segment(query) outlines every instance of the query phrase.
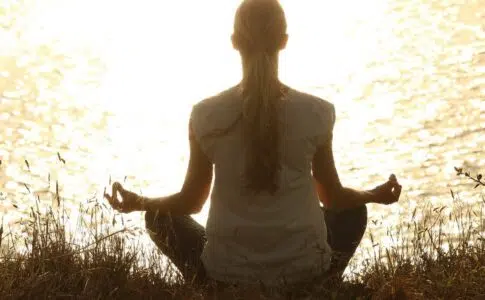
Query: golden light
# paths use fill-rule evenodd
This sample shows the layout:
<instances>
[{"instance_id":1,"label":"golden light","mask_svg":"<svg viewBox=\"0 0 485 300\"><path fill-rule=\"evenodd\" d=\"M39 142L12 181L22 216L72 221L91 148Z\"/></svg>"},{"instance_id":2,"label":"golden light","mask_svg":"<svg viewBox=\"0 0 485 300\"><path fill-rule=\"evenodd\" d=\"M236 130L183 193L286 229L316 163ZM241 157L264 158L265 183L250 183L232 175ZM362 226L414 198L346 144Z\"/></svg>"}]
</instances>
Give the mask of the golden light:
<instances>
[{"instance_id":1,"label":"golden light","mask_svg":"<svg viewBox=\"0 0 485 300\"><path fill-rule=\"evenodd\" d=\"M92 158L93 164L88 169L95 182L101 182L109 176L138 178L133 184L147 191L166 192L178 189L185 172L187 151L187 122L191 107L196 102L236 83L240 77L240 65L238 53L232 49L230 41L234 15L240 0L189 0L169 1L142 0L136 2L105 0L48 0L37 2L31 9L25 29L30 41L50 39L73 51L91 51L98 55L106 68L98 87L87 94L80 85L75 101L84 102L93 97L90 103L99 105L111 115L106 125L107 142L99 145ZM395 101L388 94L379 97L390 97L375 106L355 100L365 98L368 94L379 95L379 90L367 88L374 77L363 71L378 57L389 55L393 40L386 11L388 7L387 0L360 1L282 0L288 19L290 40L287 48L281 55L280 72L283 80L294 87L317 94L336 104L338 113L354 116L336 124L337 136L344 134L347 140L362 142L367 125L371 120L392 115ZM134 159L142 153L146 159ZM389 70L380 70L392 74Z\"/></svg>"},{"instance_id":2,"label":"golden light","mask_svg":"<svg viewBox=\"0 0 485 300\"><path fill-rule=\"evenodd\" d=\"M61 40L63 44L93 47L102 54L108 69L102 88L111 111L133 110L134 98L137 106L159 106L169 102L171 107L190 104L236 82L240 73L237 53L231 48L229 40L235 10L240 0L210 0L206 1L188 0L171 2L148 0L134 2L109 0L101 1L51 0L41 2L33 11L31 20L32 36L51 35ZM290 39L288 49L282 54L281 75L285 81L304 89L345 81L353 74L364 68L375 55L382 55L385 50L378 44L377 27L386 26L387 0L376 0L363 2L355 0L335 1L304 0L300 1L282 0L288 18Z\"/></svg>"}]
</instances>

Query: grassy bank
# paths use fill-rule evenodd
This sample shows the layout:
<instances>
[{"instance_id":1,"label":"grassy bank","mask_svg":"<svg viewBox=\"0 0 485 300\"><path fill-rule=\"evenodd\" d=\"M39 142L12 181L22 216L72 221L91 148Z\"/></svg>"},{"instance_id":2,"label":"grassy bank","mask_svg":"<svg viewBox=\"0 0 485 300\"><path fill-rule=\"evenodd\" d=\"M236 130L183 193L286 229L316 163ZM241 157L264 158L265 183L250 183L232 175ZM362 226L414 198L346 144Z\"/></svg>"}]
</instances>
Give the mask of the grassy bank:
<instances>
[{"instance_id":1,"label":"grassy bank","mask_svg":"<svg viewBox=\"0 0 485 300\"><path fill-rule=\"evenodd\" d=\"M83 209L85 216L75 223L77 234L72 235L72 216L55 210L32 209L29 218L25 221L23 232L14 234L2 227L0 240L2 252L0 262L0 299L51 298L103 299L110 298L203 299L204 291L180 282L171 270L162 261L160 254L151 249L128 240L141 234L123 226L101 205L95 201L88 207ZM308 299L319 299L330 297L341 299L479 299L485 299L485 200L482 196L483 203L469 207L456 198L452 203L452 207L429 207L423 211L410 211L406 221L387 231L393 243L384 246L377 243L359 255L369 254L354 267L359 273L350 273L343 284L331 291L319 286L308 292ZM101 220L112 220L107 224Z\"/></svg>"}]
</instances>

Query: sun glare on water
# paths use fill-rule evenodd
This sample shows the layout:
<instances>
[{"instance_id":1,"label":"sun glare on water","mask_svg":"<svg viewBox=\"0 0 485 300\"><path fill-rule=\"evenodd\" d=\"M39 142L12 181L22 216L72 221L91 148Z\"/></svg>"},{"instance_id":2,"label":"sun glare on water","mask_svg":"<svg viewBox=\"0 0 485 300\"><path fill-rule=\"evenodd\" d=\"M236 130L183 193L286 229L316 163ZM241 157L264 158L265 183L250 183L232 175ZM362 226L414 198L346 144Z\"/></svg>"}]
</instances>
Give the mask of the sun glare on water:
<instances>
[{"instance_id":1,"label":"sun glare on water","mask_svg":"<svg viewBox=\"0 0 485 300\"><path fill-rule=\"evenodd\" d=\"M91 168L97 182L105 182L110 174L114 178L132 177L132 183L148 194L177 191L184 176L188 151L187 140L187 123L191 107L196 102L236 83L241 76L239 55L231 46L230 39L235 11L240 2L235 0L124 1L104 0L51 0L40 3L32 9L32 15L29 19L32 38L49 35L58 40L66 47L90 49L99 55L105 68L98 87L92 96L110 116L106 131L109 142L93 153ZM297 88L317 94L339 105L348 105L356 95L360 95L368 81L356 75L377 55L386 55L386 48L378 43L384 38L375 29L386 25L387 0L358 1L284 0L282 4L285 9L288 21L290 40L287 48L281 55L280 71L283 81ZM377 109L373 107L373 114L357 114L360 118L347 122L354 130L346 134L358 139L368 120L378 114L392 113L392 100ZM344 91L329 88L351 82ZM367 105L357 104L353 108L360 112L368 109Z\"/></svg>"},{"instance_id":2,"label":"sun glare on water","mask_svg":"<svg viewBox=\"0 0 485 300\"><path fill-rule=\"evenodd\" d=\"M111 111L131 110L136 106L174 106L191 104L236 82L240 75L239 57L231 47L229 38L232 31L233 19L239 0L177 1L170 2L147 0L136 1L52 0L41 3L35 13L34 26L42 25L44 34L54 34L66 44L84 45L93 47L103 55L102 59L107 65L107 74L101 88L107 96L104 100L110 103ZM290 40L287 50L282 54L281 75L285 81L303 88L315 87L345 79L356 70L364 67L371 57L379 54L375 27L386 27L387 0L376 0L364 2L355 0L335 1L303 0L299 1L282 0L288 19Z\"/></svg>"},{"instance_id":3,"label":"sun glare on water","mask_svg":"<svg viewBox=\"0 0 485 300\"><path fill-rule=\"evenodd\" d=\"M122 181L126 188L148 196L162 196L179 191L185 176L189 152L187 130L190 111L195 103L237 83L241 77L240 57L230 43L235 12L241 0L136 0L5 0L0 2L0 160L0 204L1 222L11 225L27 219L30 207L37 199L48 208L62 203L73 221L84 214L78 206L100 197L110 181ZM462 166L474 174L481 172L485 163L480 151L484 142L485 115L484 106L485 35L483 29L483 1L359 0L280 0L286 12L288 22L289 44L280 57L280 76L285 83L297 89L314 94L333 103L337 114L333 144L336 166L343 184L356 189L370 189L386 180L394 172L405 188L398 204L390 206L369 205L369 230L382 238L381 245L390 244L385 231L395 224L405 224L408 212L431 205L450 205L449 191L461 192L460 197L466 204L481 203L482 198L454 173L454 166ZM143 227L143 213L127 215L126 224ZM210 200L195 220L205 224ZM363 241L363 249L372 249L373 241Z\"/></svg>"}]
</instances>

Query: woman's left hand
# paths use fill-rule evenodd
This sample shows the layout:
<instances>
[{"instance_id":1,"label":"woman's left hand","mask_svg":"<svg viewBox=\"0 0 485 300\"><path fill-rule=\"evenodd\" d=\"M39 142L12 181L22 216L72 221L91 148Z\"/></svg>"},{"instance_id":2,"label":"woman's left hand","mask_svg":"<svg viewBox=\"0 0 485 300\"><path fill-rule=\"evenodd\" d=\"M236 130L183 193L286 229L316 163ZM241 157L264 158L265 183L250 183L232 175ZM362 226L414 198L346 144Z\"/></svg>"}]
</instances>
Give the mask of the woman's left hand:
<instances>
[{"instance_id":1,"label":"woman's left hand","mask_svg":"<svg viewBox=\"0 0 485 300\"><path fill-rule=\"evenodd\" d=\"M393 173L387 182L374 188L371 192L374 196L374 202L376 203L388 205L398 202L402 190L402 186L399 183L395 175Z\"/></svg>"},{"instance_id":2,"label":"woman's left hand","mask_svg":"<svg viewBox=\"0 0 485 300\"><path fill-rule=\"evenodd\" d=\"M124 189L122 185L118 182L114 182L112 186L112 192L111 196L105 192L104 196L108 201L112 208L122 213L131 213L131 212L143 210L143 201L142 197L135 193ZM121 195L121 202L118 198L118 193Z\"/></svg>"}]
</instances>

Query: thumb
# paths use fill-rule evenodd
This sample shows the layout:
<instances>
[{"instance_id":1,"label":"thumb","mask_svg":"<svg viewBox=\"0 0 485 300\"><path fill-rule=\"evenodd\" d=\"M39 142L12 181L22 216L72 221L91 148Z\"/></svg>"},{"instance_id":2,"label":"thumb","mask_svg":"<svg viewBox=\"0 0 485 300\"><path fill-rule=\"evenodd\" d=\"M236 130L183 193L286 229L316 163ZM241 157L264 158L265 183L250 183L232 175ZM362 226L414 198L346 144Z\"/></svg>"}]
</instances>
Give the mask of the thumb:
<instances>
[{"instance_id":1,"label":"thumb","mask_svg":"<svg viewBox=\"0 0 485 300\"><path fill-rule=\"evenodd\" d=\"M119 205L120 204L122 203L118 200L118 192L122 193L124 190L122 186L119 182L114 182L112 186L112 198L114 203Z\"/></svg>"},{"instance_id":2,"label":"thumb","mask_svg":"<svg viewBox=\"0 0 485 300\"><path fill-rule=\"evenodd\" d=\"M398 200L401 194L402 190L402 185L398 184L396 184L396 186L394 188L393 193L397 200Z\"/></svg>"},{"instance_id":3,"label":"thumb","mask_svg":"<svg viewBox=\"0 0 485 300\"><path fill-rule=\"evenodd\" d=\"M391 174L389 178L389 181L396 182L397 182L397 178L395 174Z\"/></svg>"}]
</instances>

